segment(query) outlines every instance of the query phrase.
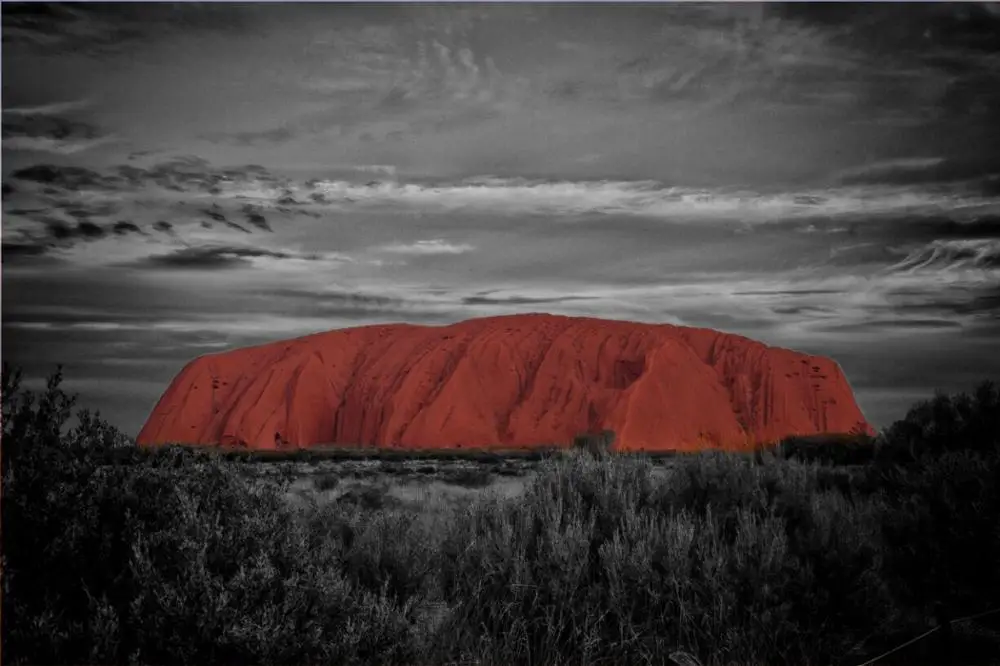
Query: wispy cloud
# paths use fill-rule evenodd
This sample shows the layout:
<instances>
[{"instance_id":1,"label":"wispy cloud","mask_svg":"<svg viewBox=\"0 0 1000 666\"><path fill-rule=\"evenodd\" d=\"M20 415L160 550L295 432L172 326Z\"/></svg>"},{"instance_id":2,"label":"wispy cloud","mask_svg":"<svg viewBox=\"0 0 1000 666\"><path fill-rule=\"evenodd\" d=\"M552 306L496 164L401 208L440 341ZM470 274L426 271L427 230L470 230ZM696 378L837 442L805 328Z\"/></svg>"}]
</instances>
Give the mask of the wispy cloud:
<instances>
[{"instance_id":1,"label":"wispy cloud","mask_svg":"<svg viewBox=\"0 0 1000 666\"><path fill-rule=\"evenodd\" d=\"M840 171L835 177L838 181L847 182L867 182L871 181L882 182L887 177L893 177L901 174L906 175L917 173L924 173L941 165L946 161L944 157L908 157L874 162Z\"/></svg>"},{"instance_id":2,"label":"wispy cloud","mask_svg":"<svg viewBox=\"0 0 1000 666\"><path fill-rule=\"evenodd\" d=\"M305 81L302 86L306 91L324 96L329 95L339 96L345 94L367 92L373 90L374 86L373 82L369 79L361 78L352 78L314 79Z\"/></svg>"},{"instance_id":3,"label":"wispy cloud","mask_svg":"<svg viewBox=\"0 0 1000 666\"><path fill-rule=\"evenodd\" d=\"M437 255L455 255L475 251L475 246L463 243L452 243L439 239L421 240L411 243L394 243L378 247L374 250L395 254L422 256Z\"/></svg>"},{"instance_id":4,"label":"wispy cloud","mask_svg":"<svg viewBox=\"0 0 1000 666\"><path fill-rule=\"evenodd\" d=\"M889 274L914 274L932 272L942 277L966 274L970 271L987 273L1000 283L1000 239L987 238L985 239L959 239L937 240L909 252L904 259L886 269ZM973 276L974 281L981 279L982 275Z\"/></svg>"},{"instance_id":5,"label":"wispy cloud","mask_svg":"<svg viewBox=\"0 0 1000 666\"><path fill-rule=\"evenodd\" d=\"M10 3L4 10L3 33L4 42L22 48L36 49L48 55L54 53L70 53L75 57L109 57L126 51L131 53L137 46L170 34L195 31L236 31L244 29L246 17L255 11L251 8L236 14L212 6L194 3L172 6L84 3L27 3Z\"/></svg>"},{"instance_id":6,"label":"wispy cloud","mask_svg":"<svg viewBox=\"0 0 1000 666\"><path fill-rule=\"evenodd\" d=\"M971 211L981 214L1000 210L1000 199L962 191L935 191L905 187L868 187L807 190L793 193L767 194L751 191L715 190L665 186L657 182L603 181L535 182L522 179L480 178L439 186L394 182L383 182L364 185L347 181L316 182L312 188L333 205L371 205L386 204L454 210L482 210L512 214L543 214L577 216L591 214L608 214L653 217L680 222L710 218L754 222L785 221L798 218L822 218L865 215L935 214Z\"/></svg>"},{"instance_id":7,"label":"wispy cloud","mask_svg":"<svg viewBox=\"0 0 1000 666\"><path fill-rule=\"evenodd\" d=\"M26 107L7 107L2 110L3 114L7 114L15 116L50 115L56 115L71 111L74 111L86 108L92 104L92 100L88 99L81 99L59 102L54 102L41 105Z\"/></svg>"},{"instance_id":8,"label":"wispy cloud","mask_svg":"<svg viewBox=\"0 0 1000 666\"><path fill-rule=\"evenodd\" d=\"M105 170L39 164L13 173L16 190L4 204L4 242L48 247L43 254L18 254L20 263L55 258L82 265L97 266L137 262L166 269L247 268L307 271L313 253L297 249L326 236L330 222L352 215L372 215L381 221L351 241L349 249L321 265L336 268L352 261L373 267L406 266L406 257L454 257L448 261L469 263L468 256L482 257L472 268L494 270L512 262L535 275L542 272L539 261L549 264L551 272L575 271L558 256L548 256L552 224L581 227L580 251L597 252L588 238L597 232L609 242L631 245L644 256L628 267L608 260L598 274L660 274L670 266L713 265L712 253L722 252L726 262L750 267L762 261L760 252L720 245L735 231L760 235L802 231L831 238L829 248L802 261L828 261L831 267L885 266L904 257L886 254L891 247L911 242L905 252L930 241L994 238L1000 213L1000 198L987 196L961 183L922 186L861 185L767 193L748 190L670 187L655 181L550 181L486 177L440 182L406 180L385 166L355 166L352 179L297 181L256 166L219 167L190 156L141 167L129 164ZM715 244L697 252L702 259L674 255L654 270L644 238L655 244L675 235L680 241L694 233ZM496 252L502 244L483 235L502 231L497 223L512 218L539 237L530 250L505 259ZM633 234L618 241L600 229L605 224L628 225ZM458 224L464 229L426 228L425 213L447 225ZM815 249L818 242L804 239L793 244ZM343 249L331 241L323 250ZM412 261L415 268L428 262Z\"/></svg>"},{"instance_id":9,"label":"wispy cloud","mask_svg":"<svg viewBox=\"0 0 1000 666\"><path fill-rule=\"evenodd\" d=\"M43 152L65 155L71 155L117 141L116 137L103 132L94 124L68 114L85 109L93 103L88 98L27 107L3 108L3 148L9 150Z\"/></svg>"},{"instance_id":10,"label":"wispy cloud","mask_svg":"<svg viewBox=\"0 0 1000 666\"><path fill-rule=\"evenodd\" d=\"M65 155L71 155L96 148L117 141L115 137L103 137L89 140L85 139L59 139L48 137L37 137L17 136L3 139L3 147L10 150L19 151L41 152Z\"/></svg>"},{"instance_id":11,"label":"wispy cloud","mask_svg":"<svg viewBox=\"0 0 1000 666\"><path fill-rule=\"evenodd\" d=\"M833 175L833 180L843 185L866 185L912 186L939 183L966 182L972 187L983 189L984 181L997 176L1000 172L1000 160L991 157L972 159L959 159L940 157L912 157L877 161L842 170Z\"/></svg>"},{"instance_id":12,"label":"wispy cloud","mask_svg":"<svg viewBox=\"0 0 1000 666\"><path fill-rule=\"evenodd\" d=\"M388 207L392 209L486 212L493 214L533 214L577 217L599 214L654 218L670 223L719 221L752 224L780 224L798 220L864 217L872 220L910 215L915 224L938 218L973 224L987 216L1000 214L1000 198L964 181L936 183L931 186L868 184L769 193L750 190L667 186L656 181L558 181L481 177L438 183L409 181L398 176L391 165L355 166L355 180L309 180L304 183L273 175L258 167L214 167L202 161L176 160L145 169L128 165L107 173L76 167L37 165L13 173L15 180L72 189L78 199L80 191L115 193L114 199L162 192L164 202L180 196L208 202L200 214L207 223L238 225L220 204L239 206L237 215L263 231L271 228L262 211L294 204L303 212ZM453 252L439 241L430 241L410 249L392 248L387 251L422 253ZM392 177L361 183L370 174Z\"/></svg>"}]
</instances>

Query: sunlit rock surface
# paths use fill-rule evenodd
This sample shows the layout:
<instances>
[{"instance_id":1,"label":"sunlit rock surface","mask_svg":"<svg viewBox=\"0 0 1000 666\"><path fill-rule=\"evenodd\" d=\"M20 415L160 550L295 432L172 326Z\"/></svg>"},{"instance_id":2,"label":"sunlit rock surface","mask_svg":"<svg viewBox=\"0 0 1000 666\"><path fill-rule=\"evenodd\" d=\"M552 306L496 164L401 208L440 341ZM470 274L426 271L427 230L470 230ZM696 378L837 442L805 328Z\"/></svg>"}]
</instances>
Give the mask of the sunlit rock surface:
<instances>
[{"instance_id":1,"label":"sunlit rock surface","mask_svg":"<svg viewBox=\"0 0 1000 666\"><path fill-rule=\"evenodd\" d=\"M828 358L811 356L713 330L539 314L476 319L442 327L395 324L340 330L196 358L185 366L158 402L138 437L140 444L178 443L239 446L263 449L331 444L413 448L525 448L569 444L575 434L610 429L616 433L615 450L689 450L707 447L742 449L794 435L849 431L860 426L871 432L838 365Z\"/></svg>"}]
</instances>

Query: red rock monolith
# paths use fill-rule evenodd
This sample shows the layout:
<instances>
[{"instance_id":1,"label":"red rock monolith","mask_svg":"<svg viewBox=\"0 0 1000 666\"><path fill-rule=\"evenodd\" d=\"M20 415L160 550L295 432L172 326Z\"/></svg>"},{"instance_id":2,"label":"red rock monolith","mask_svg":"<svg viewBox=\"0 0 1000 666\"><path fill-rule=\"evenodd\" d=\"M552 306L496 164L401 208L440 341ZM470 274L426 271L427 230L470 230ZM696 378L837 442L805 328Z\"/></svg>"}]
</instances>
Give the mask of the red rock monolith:
<instances>
[{"instance_id":1,"label":"red rock monolith","mask_svg":"<svg viewBox=\"0 0 1000 666\"><path fill-rule=\"evenodd\" d=\"M851 431L859 426L871 433L842 371L835 362L708 329L534 314L474 319L448 326L382 325L345 329L200 357L187 364L164 393L137 438L140 445L172 443L238 446L260 449L325 445L393 447L419 449L466 448L525 448L568 445L576 434L614 430L616 450L690 450L708 447L744 449L790 436Z\"/></svg>"}]
</instances>

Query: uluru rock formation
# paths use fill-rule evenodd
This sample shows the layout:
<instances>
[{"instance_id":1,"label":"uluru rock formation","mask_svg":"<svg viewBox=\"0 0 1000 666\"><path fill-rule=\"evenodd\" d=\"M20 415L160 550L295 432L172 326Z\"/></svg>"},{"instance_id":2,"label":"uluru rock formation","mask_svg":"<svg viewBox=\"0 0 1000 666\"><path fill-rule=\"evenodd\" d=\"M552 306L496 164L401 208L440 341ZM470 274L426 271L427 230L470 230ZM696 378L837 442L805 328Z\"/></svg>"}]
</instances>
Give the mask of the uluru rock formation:
<instances>
[{"instance_id":1,"label":"uluru rock formation","mask_svg":"<svg viewBox=\"0 0 1000 666\"><path fill-rule=\"evenodd\" d=\"M414 448L520 448L569 444L575 435L607 429L616 432L615 450L688 450L706 447L741 449L795 435L850 431L859 426L871 432L837 363L708 329L534 314L474 319L448 326L380 325L340 330L200 357L187 364L160 399L138 437L140 445L170 443L241 446L262 449L328 444Z\"/></svg>"}]
</instances>

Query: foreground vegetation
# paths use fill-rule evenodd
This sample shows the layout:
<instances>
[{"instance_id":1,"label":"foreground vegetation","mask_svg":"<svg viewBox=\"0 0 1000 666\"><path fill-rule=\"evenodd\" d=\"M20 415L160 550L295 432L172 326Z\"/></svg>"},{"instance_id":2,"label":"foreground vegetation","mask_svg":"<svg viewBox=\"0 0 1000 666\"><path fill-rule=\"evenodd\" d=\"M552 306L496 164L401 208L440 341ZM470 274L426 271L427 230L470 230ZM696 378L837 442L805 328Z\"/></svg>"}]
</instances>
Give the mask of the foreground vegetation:
<instances>
[{"instance_id":1,"label":"foreground vegetation","mask_svg":"<svg viewBox=\"0 0 1000 666\"><path fill-rule=\"evenodd\" d=\"M477 501L416 509L347 493L332 502L289 503L284 482L249 473L253 461L185 449L140 450L100 418L83 412L76 427L67 428L73 405L54 375L40 397L20 389L18 375L5 369L3 374L2 633L5 662L41 664L90 663L578 664L667 663L680 650L707 664L855 664L928 629L936 616L957 617L989 611L1000 594L1000 390L986 383L971 396L939 397L915 408L873 442L790 443L750 455L711 453L677 457L660 467L643 457L577 455L540 460L523 494L511 499L484 493ZM899 654L906 663L943 662L946 650L968 663L1000 651L997 615L955 626L950 647L937 635Z\"/></svg>"}]
</instances>

